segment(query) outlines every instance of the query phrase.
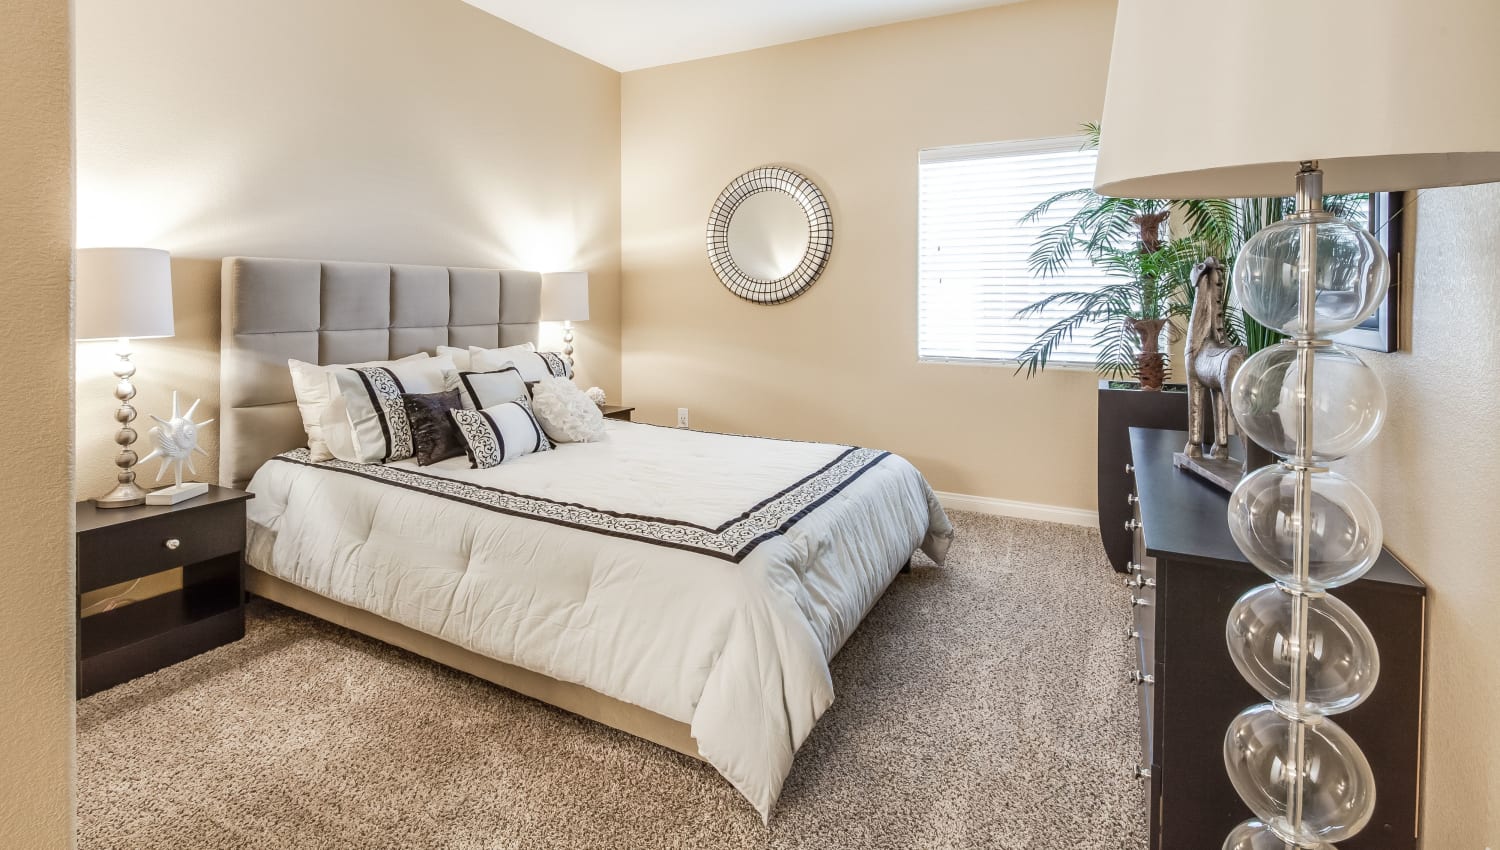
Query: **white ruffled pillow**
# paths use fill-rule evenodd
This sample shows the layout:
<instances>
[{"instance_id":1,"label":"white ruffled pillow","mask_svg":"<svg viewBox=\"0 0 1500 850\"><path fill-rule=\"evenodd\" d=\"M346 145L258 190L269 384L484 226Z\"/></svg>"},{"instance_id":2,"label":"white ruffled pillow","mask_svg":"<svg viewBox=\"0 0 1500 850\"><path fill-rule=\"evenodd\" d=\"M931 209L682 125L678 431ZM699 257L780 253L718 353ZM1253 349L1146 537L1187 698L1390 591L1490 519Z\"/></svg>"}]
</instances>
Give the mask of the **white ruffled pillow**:
<instances>
[{"instance_id":1,"label":"white ruffled pillow","mask_svg":"<svg viewBox=\"0 0 1500 850\"><path fill-rule=\"evenodd\" d=\"M594 442L602 439L605 432L604 420L601 410L569 379L557 377L542 377L532 388L531 410L549 438L556 442Z\"/></svg>"}]
</instances>

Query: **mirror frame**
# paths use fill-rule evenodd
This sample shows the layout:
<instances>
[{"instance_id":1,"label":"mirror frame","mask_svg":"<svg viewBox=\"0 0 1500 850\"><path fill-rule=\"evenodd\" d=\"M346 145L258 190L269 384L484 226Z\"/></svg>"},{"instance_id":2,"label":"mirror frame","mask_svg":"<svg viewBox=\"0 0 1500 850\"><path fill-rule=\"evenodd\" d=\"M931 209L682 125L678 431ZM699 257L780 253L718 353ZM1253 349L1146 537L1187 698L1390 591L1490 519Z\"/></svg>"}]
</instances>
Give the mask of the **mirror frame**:
<instances>
[{"instance_id":1,"label":"mirror frame","mask_svg":"<svg viewBox=\"0 0 1500 850\"><path fill-rule=\"evenodd\" d=\"M725 287L741 298L758 304L778 304L795 298L807 290L821 275L831 254L833 235L831 210L824 195L812 181L797 172L777 166L766 166L748 171L731 181L714 202L709 215L707 233L707 253L713 270ZM809 228L808 246L800 262L790 273L776 280L769 280L748 275L735 263L729 250L728 231L734 214L742 202L750 196L767 191L780 191L792 197L803 209Z\"/></svg>"}]
</instances>

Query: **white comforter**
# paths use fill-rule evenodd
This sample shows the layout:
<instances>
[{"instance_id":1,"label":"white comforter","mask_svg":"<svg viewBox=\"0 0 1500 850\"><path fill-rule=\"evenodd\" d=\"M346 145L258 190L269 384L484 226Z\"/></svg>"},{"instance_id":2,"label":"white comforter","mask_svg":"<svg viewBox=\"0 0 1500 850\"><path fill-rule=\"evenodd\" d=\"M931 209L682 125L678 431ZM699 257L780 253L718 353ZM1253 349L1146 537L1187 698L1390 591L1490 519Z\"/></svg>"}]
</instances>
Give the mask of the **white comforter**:
<instances>
[{"instance_id":1,"label":"white comforter","mask_svg":"<svg viewBox=\"0 0 1500 850\"><path fill-rule=\"evenodd\" d=\"M941 561L953 530L920 472L899 456L841 446L747 438L610 421L604 442L563 446L485 470L471 470L463 457L420 469L413 461L368 467L336 462L308 466L296 452L266 463L251 482L249 561L253 566L308 589L491 657L590 688L688 724L702 754L767 818L798 749L834 697L828 663L916 548Z\"/></svg>"}]
</instances>

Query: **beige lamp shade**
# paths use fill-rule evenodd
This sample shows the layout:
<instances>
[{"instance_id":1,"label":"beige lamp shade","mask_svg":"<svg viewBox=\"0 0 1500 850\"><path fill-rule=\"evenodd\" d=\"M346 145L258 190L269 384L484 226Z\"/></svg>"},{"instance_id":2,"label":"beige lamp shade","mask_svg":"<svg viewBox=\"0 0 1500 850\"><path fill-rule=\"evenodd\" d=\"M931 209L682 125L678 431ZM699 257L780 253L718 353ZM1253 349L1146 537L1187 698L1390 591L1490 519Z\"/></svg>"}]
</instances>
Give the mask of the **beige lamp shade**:
<instances>
[{"instance_id":1,"label":"beige lamp shade","mask_svg":"<svg viewBox=\"0 0 1500 850\"><path fill-rule=\"evenodd\" d=\"M1224 198L1291 195L1300 161L1316 160L1324 173L1324 190L1330 193L1388 191L1500 181L1500 109L1495 106L1500 77L1500 1L1483 0L1119 0L1094 188L1103 195L1148 198Z\"/></svg>"},{"instance_id":2,"label":"beige lamp shade","mask_svg":"<svg viewBox=\"0 0 1500 850\"><path fill-rule=\"evenodd\" d=\"M588 275L584 272L560 272L542 274L541 313L540 318L544 321L583 321L589 319Z\"/></svg>"},{"instance_id":3,"label":"beige lamp shade","mask_svg":"<svg viewBox=\"0 0 1500 850\"><path fill-rule=\"evenodd\" d=\"M78 340L165 337L174 335L170 256L167 251L146 248L89 248L76 251L76 336Z\"/></svg>"}]
</instances>

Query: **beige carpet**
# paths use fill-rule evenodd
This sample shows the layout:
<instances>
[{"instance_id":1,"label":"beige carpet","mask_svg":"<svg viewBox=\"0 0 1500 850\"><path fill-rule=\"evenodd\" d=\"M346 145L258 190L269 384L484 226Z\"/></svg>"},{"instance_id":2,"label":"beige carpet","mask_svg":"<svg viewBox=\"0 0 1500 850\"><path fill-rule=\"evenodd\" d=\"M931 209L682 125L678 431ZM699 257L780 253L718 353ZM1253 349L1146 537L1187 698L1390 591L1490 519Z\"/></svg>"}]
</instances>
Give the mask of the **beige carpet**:
<instances>
[{"instance_id":1,"label":"beige carpet","mask_svg":"<svg viewBox=\"0 0 1500 850\"><path fill-rule=\"evenodd\" d=\"M833 663L837 699L800 753L769 827L709 766L269 603L253 604L248 637L240 642L84 700L78 705L79 837L82 848L445 848L451 850L514 848L1024 848L1028 850L1136 850L1145 846L1144 796L1129 773L1137 758L1137 718L1126 642L1127 594L1104 564L1096 533L1079 528L955 513L958 535L949 565L934 569L919 557L913 574L900 576Z\"/></svg>"}]
</instances>

